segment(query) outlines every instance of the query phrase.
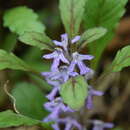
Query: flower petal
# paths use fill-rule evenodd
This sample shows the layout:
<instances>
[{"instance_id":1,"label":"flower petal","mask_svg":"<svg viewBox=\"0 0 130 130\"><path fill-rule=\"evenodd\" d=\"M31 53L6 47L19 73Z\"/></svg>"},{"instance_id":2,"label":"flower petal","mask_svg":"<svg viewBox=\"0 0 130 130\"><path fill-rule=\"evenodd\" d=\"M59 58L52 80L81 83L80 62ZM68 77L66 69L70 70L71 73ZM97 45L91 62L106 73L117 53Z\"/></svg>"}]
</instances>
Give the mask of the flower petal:
<instances>
[{"instance_id":1,"label":"flower petal","mask_svg":"<svg viewBox=\"0 0 130 130\"><path fill-rule=\"evenodd\" d=\"M68 43L68 34L66 33L61 35L61 40L63 41L67 41Z\"/></svg>"},{"instance_id":2,"label":"flower petal","mask_svg":"<svg viewBox=\"0 0 130 130\"><path fill-rule=\"evenodd\" d=\"M71 41L72 44L75 43L80 40L80 36L75 36Z\"/></svg>"},{"instance_id":3,"label":"flower petal","mask_svg":"<svg viewBox=\"0 0 130 130\"><path fill-rule=\"evenodd\" d=\"M42 72L41 75L46 77L50 77L51 73L52 72Z\"/></svg>"},{"instance_id":4,"label":"flower petal","mask_svg":"<svg viewBox=\"0 0 130 130\"><path fill-rule=\"evenodd\" d=\"M60 87L60 82L59 81L55 81L48 79L47 80L48 84L49 84L55 87L55 86Z\"/></svg>"},{"instance_id":5,"label":"flower petal","mask_svg":"<svg viewBox=\"0 0 130 130\"><path fill-rule=\"evenodd\" d=\"M58 57L54 59L51 67L51 71L53 72L58 71L58 67L60 63L60 61L59 57Z\"/></svg>"},{"instance_id":6,"label":"flower petal","mask_svg":"<svg viewBox=\"0 0 130 130\"><path fill-rule=\"evenodd\" d=\"M93 107L93 103L92 96L90 94L87 98L86 106L88 109L92 109Z\"/></svg>"},{"instance_id":7,"label":"flower petal","mask_svg":"<svg viewBox=\"0 0 130 130\"><path fill-rule=\"evenodd\" d=\"M114 126L114 124L112 123L104 123L104 128L113 128Z\"/></svg>"},{"instance_id":8,"label":"flower petal","mask_svg":"<svg viewBox=\"0 0 130 130\"><path fill-rule=\"evenodd\" d=\"M64 43L54 40L53 39L53 43L58 46L62 46L63 44Z\"/></svg>"},{"instance_id":9,"label":"flower petal","mask_svg":"<svg viewBox=\"0 0 130 130\"><path fill-rule=\"evenodd\" d=\"M103 128L101 126L95 125L92 130L103 130Z\"/></svg>"},{"instance_id":10,"label":"flower petal","mask_svg":"<svg viewBox=\"0 0 130 130\"><path fill-rule=\"evenodd\" d=\"M49 100L54 100L54 99L56 95L59 90L59 88L58 87L54 87L50 93L46 96Z\"/></svg>"},{"instance_id":11,"label":"flower petal","mask_svg":"<svg viewBox=\"0 0 130 130\"><path fill-rule=\"evenodd\" d=\"M52 112L54 108L53 108L51 103L49 102L48 102L44 104L45 109L51 112L51 110Z\"/></svg>"},{"instance_id":12,"label":"flower petal","mask_svg":"<svg viewBox=\"0 0 130 130\"><path fill-rule=\"evenodd\" d=\"M69 62L65 57L63 53L62 52L59 56L61 61L64 63L70 64L69 63Z\"/></svg>"},{"instance_id":13,"label":"flower petal","mask_svg":"<svg viewBox=\"0 0 130 130\"><path fill-rule=\"evenodd\" d=\"M72 124L68 122L67 122L65 126L65 130L71 130Z\"/></svg>"},{"instance_id":14,"label":"flower petal","mask_svg":"<svg viewBox=\"0 0 130 130\"><path fill-rule=\"evenodd\" d=\"M59 125L58 127L58 123L53 124L51 125L54 130L60 130Z\"/></svg>"},{"instance_id":15,"label":"flower petal","mask_svg":"<svg viewBox=\"0 0 130 130\"><path fill-rule=\"evenodd\" d=\"M94 90L95 89L91 90L92 95L97 96L102 96L104 93L100 91Z\"/></svg>"},{"instance_id":16,"label":"flower petal","mask_svg":"<svg viewBox=\"0 0 130 130\"><path fill-rule=\"evenodd\" d=\"M92 60L94 57L95 56L89 55L78 54L79 59L82 60Z\"/></svg>"},{"instance_id":17,"label":"flower petal","mask_svg":"<svg viewBox=\"0 0 130 130\"><path fill-rule=\"evenodd\" d=\"M63 81L64 82L65 82L69 79L69 75L67 73L66 75L62 75Z\"/></svg>"},{"instance_id":18,"label":"flower petal","mask_svg":"<svg viewBox=\"0 0 130 130\"><path fill-rule=\"evenodd\" d=\"M44 55L43 58L48 59L52 59L56 57L57 56L57 52L55 51L49 54Z\"/></svg>"},{"instance_id":19,"label":"flower petal","mask_svg":"<svg viewBox=\"0 0 130 130\"><path fill-rule=\"evenodd\" d=\"M73 77L78 76L76 75L80 75L76 72L69 72L69 75Z\"/></svg>"},{"instance_id":20,"label":"flower petal","mask_svg":"<svg viewBox=\"0 0 130 130\"><path fill-rule=\"evenodd\" d=\"M68 69L69 72L73 72L76 64L78 63L74 61L72 61Z\"/></svg>"},{"instance_id":21,"label":"flower petal","mask_svg":"<svg viewBox=\"0 0 130 130\"><path fill-rule=\"evenodd\" d=\"M82 61L78 61L80 62L77 62L77 64L80 70L80 74L83 75L89 72L90 72L90 68L86 67L86 66Z\"/></svg>"}]
</instances>

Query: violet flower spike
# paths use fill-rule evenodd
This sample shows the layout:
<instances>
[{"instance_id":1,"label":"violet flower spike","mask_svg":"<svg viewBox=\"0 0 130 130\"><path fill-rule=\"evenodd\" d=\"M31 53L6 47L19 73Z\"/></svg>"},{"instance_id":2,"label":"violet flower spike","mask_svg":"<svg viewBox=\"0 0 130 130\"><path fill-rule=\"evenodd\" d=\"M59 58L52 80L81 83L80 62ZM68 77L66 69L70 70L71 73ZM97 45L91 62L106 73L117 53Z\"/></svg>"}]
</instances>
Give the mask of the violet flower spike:
<instances>
[{"instance_id":1,"label":"violet flower spike","mask_svg":"<svg viewBox=\"0 0 130 130\"><path fill-rule=\"evenodd\" d=\"M100 91L95 90L90 86L89 85L88 98L87 96L86 106L88 109L92 109L93 107L93 96L102 96L104 93Z\"/></svg>"},{"instance_id":2,"label":"violet flower spike","mask_svg":"<svg viewBox=\"0 0 130 130\"><path fill-rule=\"evenodd\" d=\"M104 130L104 128L113 128L114 127L113 123L105 123L102 121L97 120L93 120L92 122L94 126L92 130Z\"/></svg>"},{"instance_id":3,"label":"violet flower spike","mask_svg":"<svg viewBox=\"0 0 130 130\"><path fill-rule=\"evenodd\" d=\"M59 48L55 48L57 49L53 52L49 54L43 56L43 58L48 59L53 59L53 62L51 67L51 71L57 71L58 70L58 66L59 66L61 60L64 64L65 63L69 64L69 62L65 57L63 53L63 50Z\"/></svg>"},{"instance_id":4,"label":"violet flower spike","mask_svg":"<svg viewBox=\"0 0 130 130\"><path fill-rule=\"evenodd\" d=\"M91 69L86 66L83 62L83 60L92 60L94 57L91 55L84 55L80 54L77 52L73 53L72 56L73 58L71 63L69 67L69 71L72 72L73 72L76 65L77 65L80 71L80 74L83 75L87 73L91 72Z\"/></svg>"},{"instance_id":5,"label":"violet flower spike","mask_svg":"<svg viewBox=\"0 0 130 130\"><path fill-rule=\"evenodd\" d=\"M65 130L72 130L70 129L75 127L79 129L77 130L82 130L82 126L74 119L70 117L66 117L66 118L59 119L58 122L60 123L64 123L65 125Z\"/></svg>"}]
</instances>

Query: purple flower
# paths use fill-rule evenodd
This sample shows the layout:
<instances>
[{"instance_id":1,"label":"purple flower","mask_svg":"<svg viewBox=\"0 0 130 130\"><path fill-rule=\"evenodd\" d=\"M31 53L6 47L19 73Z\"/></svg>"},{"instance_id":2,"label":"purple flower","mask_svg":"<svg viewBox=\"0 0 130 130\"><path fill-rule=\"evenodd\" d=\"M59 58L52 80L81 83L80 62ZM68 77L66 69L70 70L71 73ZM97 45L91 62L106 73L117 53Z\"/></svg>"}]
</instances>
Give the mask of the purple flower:
<instances>
[{"instance_id":1,"label":"purple flower","mask_svg":"<svg viewBox=\"0 0 130 130\"><path fill-rule=\"evenodd\" d=\"M105 123L102 121L97 120L94 120L90 122L93 123L94 126L92 130L104 130L104 128L113 128L114 127L113 123Z\"/></svg>"},{"instance_id":2,"label":"purple flower","mask_svg":"<svg viewBox=\"0 0 130 130\"><path fill-rule=\"evenodd\" d=\"M73 76L72 77L79 75L78 74L77 72L71 72L69 71L67 66L61 66L59 70L59 74L58 72L57 75L56 75L51 79L54 80L62 79L63 83L67 81L69 78L69 76Z\"/></svg>"},{"instance_id":3,"label":"purple flower","mask_svg":"<svg viewBox=\"0 0 130 130\"><path fill-rule=\"evenodd\" d=\"M79 36L75 36L71 41L72 44L75 43L80 40L80 36L78 35Z\"/></svg>"},{"instance_id":4,"label":"purple flower","mask_svg":"<svg viewBox=\"0 0 130 130\"><path fill-rule=\"evenodd\" d=\"M53 72L42 72L42 75L46 77L51 79L52 81L57 80L58 80L62 83L66 82L69 78L69 76L73 76L72 77L79 75L78 74L77 72L70 72L67 66L61 66L58 71L58 68L57 71Z\"/></svg>"},{"instance_id":5,"label":"purple flower","mask_svg":"<svg viewBox=\"0 0 130 130\"><path fill-rule=\"evenodd\" d=\"M53 59L53 63L51 67L51 71L56 71L57 70L61 60L64 64L65 63L69 64L69 62L65 57L63 53L63 50L59 48L55 48L57 49L53 52L49 54L43 56L43 58L48 59Z\"/></svg>"},{"instance_id":6,"label":"purple flower","mask_svg":"<svg viewBox=\"0 0 130 130\"><path fill-rule=\"evenodd\" d=\"M64 50L67 51L68 41L68 35L66 34L62 34L61 37L61 42L54 40L53 41L55 45L63 47Z\"/></svg>"},{"instance_id":7,"label":"purple flower","mask_svg":"<svg viewBox=\"0 0 130 130\"><path fill-rule=\"evenodd\" d=\"M54 111L45 118L44 119L43 121L46 122L56 121L58 119L59 113L59 109L57 107Z\"/></svg>"},{"instance_id":8,"label":"purple flower","mask_svg":"<svg viewBox=\"0 0 130 130\"><path fill-rule=\"evenodd\" d=\"M71 128L77 128L78 130L82 130L82 126L74 119L70 117L66 117L66 118L59 119L58 122L60 123L64 123L65 125L65 130L71 130Z\"/></svg>"},{"instance_id":9,"label":"purple flower","mask_svg":"<svg viewBox=\"0 0 130 130\"><path fill-rule=\"evenodd\" d=\"M88 95L87 99L86 106L88 109L92 109L93 107L93 96L102 96L104 93L100 91L94 90L90 85L89 88Z\"/></svg>"},{"instance_id":10,"label":"purple flower","mask_svg":"<svg viewBox=\"0 0 130 130\"><path fill-rule=\"evenodd\" d=\"M54 123L56 124L52 124L52 128L55 130L60 130L58 123Z\"/></svg>"},{"instance_id":11,"label":"purple flower","mask_svg":"<svg viewBox=\"0 0 130 130\"><path fill-rule=\"evenodd\" d=\"M87 73L91 71L91 69L86 66L83 62L83 60L90 60L94 58L93 56L89 55L82 55L77 52L73 53L72 56L73 58L71 63L69 67L69 71L72 72L73 72L76 65L79 67L80 73L82 75Z\"/></svg>"},{"instance_id":12,"label":"purple flower","mask_svg":"<svg viewBox=\"0 0 130 130\"><path fill-rule=\"evenodd\" d=\"M53 87L52 91L46 96L49 100L54 100L54 99L56 95L59 91L60 87L56 86L58 87L54 86L56 87Z\"/></svg>"},{"instance_id":13,"label":"purple flower","mask_svg":"<svg viewBox=\"0 0 130 130\"><path fill-rule=\"evenodd\" d=\"M72 112L72 111L69 107L64 105L61 98L59 97L57 98L56 99L51 101L44 104L44 106L48 111L53 112L43 120L45 121L43 122L56 121L56 119L58 119L59 114L62 112Z\"/></svg>"},{"instance_id":14,"label":"purple flower","mask_svg":"<svg viewBox=\"0 0 130 130\"><path fill-rule=\"evenodd\" d=\"M60 83L61 84L58 80L52 80L48 78L46 78L46 79L48 83L49 84L55 87L60 87Z\"/></svg>"},{"instance_id":15,"label":"purple flower","mask_svg":"<svg viewBox=\"0 0 130 130\"><path fill-rule=\"evenodd\" d=\"M54 40L53 39L54 44L58 46L63 47L64 50L67 51L68 43L68 36L65 32L65 34L62 34L61 37L61 42ZM77 37L74 37L71 41L72 44L77 42L80 38L80 36L75 36Z\"/></svg>"}]
</instances>

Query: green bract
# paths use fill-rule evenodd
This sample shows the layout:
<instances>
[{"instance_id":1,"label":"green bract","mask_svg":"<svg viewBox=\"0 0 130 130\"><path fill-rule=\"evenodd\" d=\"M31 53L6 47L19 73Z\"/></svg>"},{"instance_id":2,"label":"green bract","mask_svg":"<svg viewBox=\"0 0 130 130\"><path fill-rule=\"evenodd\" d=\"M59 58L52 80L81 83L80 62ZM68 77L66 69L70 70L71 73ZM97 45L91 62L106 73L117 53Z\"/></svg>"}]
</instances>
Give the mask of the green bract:
<instances>
[{"instance_id":1,"label":"green bract","mask_svg":"<svg viewBox=\"0 0 130 130\"><path fill-rule=\"evenodd\" d=\"M81 106L82 108L84 104L88 93L88 85L85 80L84 77L80 76L76 76L78 77L72 78L65 83L61 86L60 93L63 99L63 101L73 109L77 110L81 108Z\"/></svg>"},{"instance_id":2,"label":"green bract","mask_svg":"<svg viewBox=\"0 0 130 130\"><path fill-rule=\"evenodd\" d=\"M25 32L24 34L19 37L19 40L24 43L32 46L35 46L43 50L44 49L46 49L51 50L49 49L54 49L53 46L54 46L50 38L48 36L47 37L45 33L31 32Z\"/></svg>"},{"instance_id":3,"label":"green bract","mask_svg":"<svg viewBox=\"0 0 130 130\"><path fill-rule=\"evenodd\" d=\"M105 36L91 44L88 45L90 50L90 53L95 56L95 59L91 62L93 62L93 66L95 69L103 51L112 38L113 38L115 29L118 24L120 19L123 15L125 11L125 6L128 0L88 0L86 4L86 9L84 18L85 24L86 29L97 27L103 27L107 29L107 34Z\"/></svg>"},{"instance_id":4,"label":"green bract","mask_svg":"<svg viewBox=\"0 0 130 130\"><path fill-rule=\"evenodd\" d=\"M100 38L106 34L107 30L106 29L101 27L97 27L97 28L88 29L88 30L84 32L81 36L81 38L79 42L79 43L83 42L84 43L80 45L83 47L87 45L86 44L90 43Z\"/></svg>"},{"instance_id":5,"label":"green bract","mask_svg":"<svg viewBox=\"0 0 130 130\"><path fill-rule=\"evenodd\" d=\"M59 6L62 19L64 25L67 33L72 37L72 36L77 35L77 34L79 30L80 25L82 20L85 8L84 9L87 0L60 0L60 4Z\"/></svg>"},{"instance_id":6,"label":"green bract","mask_svg":"<svg viewBox=\"0 0 130 130\"><path fill-rule=\"evenodd\" d=\"M116 56L112 64L112 72L116 72L120 71L125 67L126 67L130 66L130 45L128 46L127 46L117 52Z\"/></svg>"}]
</instances>

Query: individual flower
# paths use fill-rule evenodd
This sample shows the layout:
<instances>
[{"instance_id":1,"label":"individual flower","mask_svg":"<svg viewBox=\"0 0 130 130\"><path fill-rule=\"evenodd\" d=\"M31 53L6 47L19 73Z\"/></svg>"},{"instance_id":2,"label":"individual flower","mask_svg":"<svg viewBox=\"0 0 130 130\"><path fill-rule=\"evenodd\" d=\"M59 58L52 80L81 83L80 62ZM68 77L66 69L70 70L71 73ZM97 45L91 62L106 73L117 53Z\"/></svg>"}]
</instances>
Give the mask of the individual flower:
<instances>
[{"instance_id":1,"label":"individual flower","mask_svg":"<svg viewBox=\"0 0 130 130\"><path fill-rule=\"evenodd\" d=\"M72 112L71 107L70 109L67 105L66 107L65 105L60 97L57 98L51 101L44 104L44 107L49 111L53 113L49 114L49 116L47 116L44 120L44 122L55 121L57 119L58 119L59 114L62 112Z\"/></svg>"},{"instance_id":2,"label":"individual flower","mask_svg":"<svg viewBox=\"0 0 130 130\"><path fill-rule=\"evenodd\" d=\"M63 83L67 81L71 75L71 77L73 77L78 75L78 73L76 72L71 72L69 71L67 66L61 66L59 69L59 71L56 75L52 77L52 80L56 80L60 79L64 82Z\"/></svg>"},{"instance_id":3,"label":"individual flower","mask_svg":"<svg viewBox=\"0 0 130 130\"><path fill-rule=\"evenodd\" d=\"M114 126L114 124L112 123L106 123L102 121L98 120L94 120L90 122L93 123L94 126L92 130L104 130L104 128L113 128Z\"/></svg>"},{"instance_id":4,"label":"individual flower","mask_svg":"<svg viewBox=\"0 0 130 130\"><path fill-rule=\"evenodd\" d=\"M92 109L93 107L93 96L102 96L104 93L100 91L95 90L90 86L89 85L88 95L86 103L86 107L89 109Z\"/></svg>"},{"instance_id":5,"label":"individual flower","mask_svg":"<svg viewBox=\"0 0 130 130\"><path fill-rule=\"evenodd\" d=\"M63 53L63 50L59 48L55 48L57 49L53 52L49 54L44 55L43 58L48 59L53 59L53 62L51 67L51 71L56 71L57 70L61 60L64 64L65 63L69 64L69 62L65 57Z\"/></svg>"},{"instance_id":6,"label":"individual flower","mask_svg":"<svg viewBox=\"0 0 130 130\"><path fill-rule=\"evenodd\" d=\"M63 47L64 50L67 51L68 41L68 36L65 32L65 34L62 34L61 37L61 42L57 41L58 40L53 40L53 43L58 46Z\"/></svg>"},{"instance_id":7,"label":"individual flower","mask_svg":"<svg viewBox=\"0 0 130 130\"><path fill-rule=\"evenodd\" d=\"M58 119L59 115L59 109L57 108L55 109L54 110L54 111L48 115L48 116L44 118L43 122L49 122L56 121Z\"/></svg>"},{"instance_id":8,"label":"individual flower","mask_svg":"<svg viewBox=\"0 0 130 130\"><path fill-rule=\"evenodd\" d=\"M65 125L65 129L63 130L71 130L73 128L77 128L78 130L82 130L82 126L74 119L71 117L65 117L67 118L62 118L58 120L58 123L64 123Z\"/></svg>"},{"instance_id":9,"label":"individual flower","mask_svg":"<svg viewBox=\"0 0 130 130\"><path fill-rule=\"evenodd\" d=\"M60 130L58 123L54 123L56 124L52 124L52 128L55 130Z\"/></svg>"},{"instance_id":10,"label":"individual flower","mask_svg":"<svg viewBox=\"0 0 130 130\"><path fill-rule=\"evenodd\" d=\"M92 55L84 55L77 53L79 52L75 52L72 54L72 58L73 58L71 63L69 67L69 71L72 72L74 71L76 65L77 65L80 71L80 74L83 75L90 72L92 70L86 66L83 61L84 60L90 60L94 58Z\"/></svg>"},{"instance_id":11,"label":"individual flower","mask_svg":"<svg viewBox=\"0 0 130 130\"><path fill-rule=\"evenodd\" d=\"M49 84L53 87L51 91L46 97L50 100L54 100L55 96L56 96L60 89L60 85L61 85L60 81L56 80L52 80L50 75L52 75L50 74L55 72L42 72L42 75L45 76L46 80L48 83Z\"/></svg>"},{"instance_id":12,"label":"individual flower","mask_svg":"<svg viewBox=\"0 0 130 130\"><path fill-rule=\"evenodd\" d=\"M75 43L80 40L80 36L78 35L79 36L75 36L71 41L72 44Z\"/></svg>"},{"instance_id":13,"label":"individual flower","mask_svg":"<svg viewBox=\"0 0 130 130\"><path fill-rule=\"evenodd\" d=\"M61 84L60 81L56 80L52 80L48 78L46 78L46 80L48 83L49 84L53 86L54 87L60 87Z\"/></svg>"},{"instance_id":14,"label":"individual flower","mask_svg":"<svg viewBox=\"0 0 130 130\"><path fill-rule=\"evenodd\" d=\"M78 75L78 73L76 72L70 72L67 66L61 66L58 71L58 68L57 71L53 72L55 71L49 72L42 72L42 75L46 77L51 79L52 81L57 80L61 81L61 83L62 83L66 82L69 78L70 76L73 77Z\"/></svg>"},{"instance_id":15,"label":"individual flower","mask_svg":"<svg viewBox=\"0 0 130 130\"><path fill-rule=\"evenodd\" d=\"M61 42L57 41L58 40L53 40L53 43L58 46L63 47L63 48L66 52L68 50L67 46L68 48L68 36L65 32L65 34L62 34L61 37ZM71 41L72 44L77 42L80 38L80 36L75 36Z\"/></svg>"},{"instance_id":16,"label":"individual flower","mask_svg":"<svg viewBox=\"0 0 130 130\"><path fill-rule=\"evenodd\" d=\"M55 97L59 91L60 87L58 86L54 86L56 87L53 87L52 91L46 96L49 100L54 100Z\"/></svg>"}]
</instances>

